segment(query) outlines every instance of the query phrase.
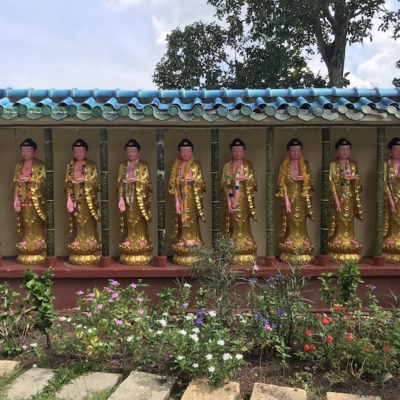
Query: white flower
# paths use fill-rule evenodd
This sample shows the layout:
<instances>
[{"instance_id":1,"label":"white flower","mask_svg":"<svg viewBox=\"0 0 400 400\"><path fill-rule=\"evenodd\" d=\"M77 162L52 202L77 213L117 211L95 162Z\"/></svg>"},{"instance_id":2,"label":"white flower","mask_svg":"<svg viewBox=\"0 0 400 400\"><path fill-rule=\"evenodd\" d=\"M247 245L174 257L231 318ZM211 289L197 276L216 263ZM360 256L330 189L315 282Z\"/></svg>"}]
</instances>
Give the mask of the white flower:
<instances>
[{"instance_id":1,"label":"white flower","mask_svg":"<svg viewBox=\"0 0 400 400\"><path fill-rule=\"evenodd\" d=\"M164 313L162 315L166 317L170 315L166 312L162 312Z\"/></svg>"},{"instance_id":2,"label":"white flower","mask_svg":"<svg viewBox=\"0 0 400 400\"><path fill-rule=\"evenodd\" d=\"M217 341L217 345L222 346L226 345L225 344L224 340L220 339Z\"/></svg>"},{"instance_id":3,"label":"white flower","mask_svg":"<svg viewBox=\"0 0 400 400\"><path fill-rule=\"evenodd\" d=\"M231 360L232 358L232 356L228 353L224 353L223 356L223 360L226 361Z\"/></svg>"},{"instance_id":4,"label":"white flower","mask_svg":"<svg viewBox=\"0 0 400 400\"><path fill-rule=\"evenodd\" d=\"M194 368L198 368L198 363L195 363L191 366Z\"/></svg>"},{"instance_id":5,"label":"white flower","mask_svg":"<svg viewBox=\"0 0 400 400\"><path fill-rule=\"evenodd\" d=\"M78 329L82 328L82 326L83 325L79 324L77 325L76 326L77 330Z\"/></svg>"},{"instance_id":6,"label":"white flower","mask_svg":"<svg viewBox=\"0 0 400 400\"><path fill-rule=\"evenodd\" d=\"M212 354L207 354L206 357L207 360L211 360L213 358Z\"/></svg>"},{"instance_id":7,"label":"white flower","mask_svg":"<svg viewBox=\"0 0 400 400\"><path fill-rule=\"evenodd\" d=\"M211 311L208 312L209 316L212 317L216 317L216 311L211 310Z\"/></svg>"},{"instance_id":8,"label":"white flower","mask_svg":"<svg viewBox=\"0 0 400 400\"><path fill-rule=\"evenodd\" d=\"M70 317L68 317L66 321L66 322L70 323L68 322L71 322L72 318Z\"/></svg>"},{"instance_id":9,"label":"white flower","mask_svg":"<svg viewBox=\"0 0 400 400\"><path fill-rule=\"evenodd\" d=\"M243 355L241 354L236 354L235 357L238 361L239 360L243 359Z\"/></svg>"},{"instance_id":10,"label":"white flower","mask_svg":"<svg viewBox=\"0 0 400 400\"><path fill-rule=\"evenodd\" d=\"M156 332L156 335L162 335L163 331L159 330Z\"/></svg>"},{"instance_id":11,"label":"white flower","mask_svg":"<svg viewBox=\"0 0 400 400\"><path fill-rule=\"evenodd\" d=\"M31 343L30 346L34 348L37 347L37 343Z\"/></svg>"},{"instance_id":12,"label":"white flower","mask_svg":"<svg viewBox=\"0 0 400 400\"><path fill-rule=\"evenodd\" d=\"M193 320L195 317L196 316L192 313L188 313L185 318L187 320Z\"/></svg>"},{"instance_id":13,"label":"white flower","mask_svg":"<svg viewBox=\"0 0 400 400\"><path fill-rule=\"evenodd\" d=\"M184 358L184 357L180 355L178 356L177 357L178 360L183 360Z\"/></svg>"},{"instance_id":14,"label":"white flower","mask_svg":"<svg viewBox=\"0 0 400 400\"><path fill-rule=\"evenodd\" d=\"M163 319L162 319L160 320L159 321L160 325L164 327L167 325L167 321Z\"/></svg>"},{"instance_id":15,"label":"white flower","mask_svg":"<svg viewBox=\"0 0 400 400\"><path fill-rule=\"evenodd\" d=\"M33 368L37 368L37 364L33 364L32 367Z\"/></svg>"},{"instance_id":16,"label":"white flower","mask_svg":"<svg viewBox=\"0 0 400 400\"><path fill-rule=\"evenodd\" d=\"M193 286L188 283L185 283L183 286L186 288L190 288Z\"/></svg>"},{"instance_id":17,"label":"white flower","mask_svg":"<svg viewBox=\"0 0 400 400\"><path fill-rule=\"evenodd\" d=\"M90 327L87 331L88 334L92 333L93 331L92 327L91 329Z\"/></svg>"},{"instance_id":18,"label":"white flower","mask_svg":"<svg viewBox=\"0 0 400 400\"><path fill-rule=\"evenodd\" d=\"M211 366L208 368L209 373L210 372L211 373L215 372L215 367Z\"/></svg>"},{"instance_id":19,"label":"white flower","mask_svg":"<svg viewBox=\"0 0 400 400\"><path fill-rule=\"evenodd\" d=\"M200 338L196 335L198 334L193 334L189 336L194 340L192 341L195 341L197 343L199 339Z\"/></svg>"},{"instance_id":20,"label":"white flower","mask_svg":"<svg viewBox=\"0 0 400 400\"><path fill-rule=\"evenodd\" d=\"M127 337L126 341L127 339L127 342L131 342L133 340L133 336L128 336L130 337Z\"/></svg>"},{"instance_id":21,"label":"white flower","mask_svg":"<svg viewBox=\"0 0 400 400\"><path fill-rule=\"evenodd\" d=\"M22 345L22 349L25 350L27 349L27 346L26 345Z\"/></svg>"},{"instance_id":22,"label":"white flower","mask_svg":"<svg viewBox=\"0 0 400 400\"><path fill-rule=\"evenodd\" d=\"M67 317L63 316L61 316L61 318L60 316L58 320L61 322L63 322L67 321Z\"/></svg>"},{"instance_id":23,"label":"white flower","mask_svg":"<svg viewBox=\"0 0 400 400\"><path fill-rule=\"evenodd\" d=\"M182 329L182 330L179 331L180 334L184 336L188 335L187 334L187 332L186 331Z\"/></svg>"},{"instance_id":24,"label":"white flower","mask_svg":"<svg viewBox=\"0 0 400 400\"><path fill-rule=\"evenodd\" d=\"M196 327L191 330L195 333L199 333L200 331L198 327Z\"/></svg>"}]
</instances>

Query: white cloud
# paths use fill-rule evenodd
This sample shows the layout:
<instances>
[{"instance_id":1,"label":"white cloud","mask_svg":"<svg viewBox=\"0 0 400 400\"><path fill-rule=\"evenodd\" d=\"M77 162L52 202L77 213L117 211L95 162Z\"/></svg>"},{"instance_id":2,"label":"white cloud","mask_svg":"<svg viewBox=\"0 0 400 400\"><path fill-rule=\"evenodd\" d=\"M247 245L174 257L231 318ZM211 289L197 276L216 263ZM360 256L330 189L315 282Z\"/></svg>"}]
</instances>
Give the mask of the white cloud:
<instances>
[{"instance_id":1,"label":"white cloud","mask_svg":"<svg viewBox=\"0 0 400 400\"><path fill-rule=\"evenodd\" d=\"M104 5L107 8L118 11L123 11L131 7L142 3L144 1L142 0L105 0Z\"/></svg>"}]
</instances>

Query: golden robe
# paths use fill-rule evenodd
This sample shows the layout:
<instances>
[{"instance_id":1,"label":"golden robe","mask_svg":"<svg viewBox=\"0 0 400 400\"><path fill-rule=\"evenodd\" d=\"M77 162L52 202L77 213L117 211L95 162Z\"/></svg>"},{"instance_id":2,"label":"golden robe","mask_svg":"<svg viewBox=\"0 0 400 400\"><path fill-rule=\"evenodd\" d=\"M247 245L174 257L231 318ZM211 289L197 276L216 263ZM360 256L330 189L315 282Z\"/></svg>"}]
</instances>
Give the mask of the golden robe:
<instances>
[{"instance_id":1,"label":"golden robe","mask_svg":"<svg viewBox=\"0 0 400 400\"><path fill-rule=\"evenodd\" d=\"M384 191L385 195L384 210L384 220L383 243L383 255L386 262L400 264L400 177L396 176L393 164L390 159L384 164ZM395 206L395 210L393 213L389 200L389 194L392 198Z\"/></svg>"},{"instance_id":2,"label":"golden robe","mask_svg":"<svg viewBox=\"0 0 400 400\"><path fill-rule=\"evenodd\" d=\"M313 262L313 252L314 248L309 239L306 222L307 218L313 219L313 213L311 204L313 188L313 183L308 162L303 159L299 160L300 169L303 176L303 180L295 180L292 178L290 161L287 157L280 167L278 182L278 186L276 195L281 201L281 230L279 235L280 239L279 245L281 252L280 258L285 262L292 264L307 264ZM285 197L287 194L291 207L291 213L286 212ZM304 245L306 241L310 244L308 246ZM286 243L291 240L294 243Z\"/></svg>"},{"instance_id":3,"label":"golden robe","mask_svg":"<svg viewBox=\"0 0 400 400\"><path fill-rule=\"evenodd\" d=\"M123 197L125 204L125 210L121 215L121 233L126 232L126 240L131 243L127 246L120 244L121 253L120 261L126 264L148 264L151 260L152 243L149 235L148 222L151 221L150 200L150 193L152 189L148 165L145 161L139 160L136 166L136 182L125 184L123 180L127 178L127 162L121 163L119 169L117 188L119 197ZM143 247L139 246L139 242L144 242L147 244Z\"/></svg>"},{"instance_id":4,"label":"golden robe","mask_svg":"<svg viewBox=\"0 0 400 400\"><path fill-rule=\"evenodd\" d=\"M17 215L17 231L23 233L22 241L26 241L27 245L23 247L17 244L18 254L17 261L26 264L34 264L44 262L44 253L46 249L46 233L45 229L46 221L45 189L46 185L45 165L41 160L34 159L32 165L32 174L30 186L31 200L28 199L29 187L28 182L19 182L19 176L21 175L23 163L22 161L16 164L13 182L13 187L14 197L20 197L21 210ZM35 244L40 240L44 245L38 249ZM22 206L28 203L29 201L30 205Z\"/></svg>"},{"instance_id":5,"label":"golden robe","mask_svg":"<svg viewBox=\"0 0 400 400\"><path fill-rule=\"evenodd\" d=\"M76 254L81 254L88 257L81 257L76 262L70 257L70 262L86 264L99 262L99 256L91 257L100 250L100 246L97 223L100 218L100 212L98 199L99 183L97 168L96 164L92 161L87 159L84 164L84 175L85 181L82 183L71 183L74 178L74 160L69 163L66 170L65 189L67 196L70 195L74 203L74 211L69 213L69 232L74 235L74 241L79 241L79 248L74 248L70 245L71 253L76 250ZM90 241L96 242L96 246L91 248L89 246Z\"/></svg>"},{"instance_id":6,"label":"golden robe","mask_svg":"<svg viewBox=\"0 0 400 400\"><path fill-rule=\"evenodd\" d=\"M355 180L346 179L343 175L343 170L340 160L336 159L330 163L329 181L330 185L330 203L329 207L330 211L329 238L328 246L330 259L335 262L352 261L358 262L361 258L361 252L362 246L358 243L352 243L352 241L357 241L354 231L354 218L356 217L362 220L363 218L361 203L362 182L358 170L357 163L352 160L348 160L348 168L351 175L355 176ZM335 196L337 194L341 208L340 212L336 211ZM339 239L342 243L333 243Z\"/></svg>"},{"instance_id":7,"label":"golden robe","mask_svg":"<svg viewBox=\"0 0 400 400\"><path fill-rule=\"evenodd\" d=\"M253 238L250 223L250 218L256 221L256 215L254 203L254 197L257 190L257 184L254 173L253 167L251 162L247 160L243 160L243 173L246 179L239 182L239 192L238 201L233 212L229 212L227 201L231 187L234 183L234 177L230 175L230 179L226 179L228 175L232 174L231 160L224 164L221 182L221 189L224 193L225 217L225 223L221 234L230 236L235 243L235 254L234 263L240 265L253 265L257 257L256 253L257 247ZM252 242L251 246L246 242Z\"/></svg>"},{"instance_id":8,"label":"golden robe","mask_svg":"<svg viewBox=\"0 0 400 400\"><path fill-rule=\"evenodd\" d=\"M179 265L189 266L194 264L195 260L194 252L197 246L202 246L203 244L199 223L199 218L205 222L203 203L203 194L206 190L200 163L190 159L191 164L189 177L193 179L192 181L185 183L180 166L179 160L177 160L172 167L168 193L173 196L173 207L174 223L172 237L175 238L175 243L172 247L174 252L173 262ZM176 210L175 201L177 196L182 200L184 209L181 214L177 214ZM186 242L193 241L193 246L178 246L178 242Z\"/></svg>"}]
</instances>

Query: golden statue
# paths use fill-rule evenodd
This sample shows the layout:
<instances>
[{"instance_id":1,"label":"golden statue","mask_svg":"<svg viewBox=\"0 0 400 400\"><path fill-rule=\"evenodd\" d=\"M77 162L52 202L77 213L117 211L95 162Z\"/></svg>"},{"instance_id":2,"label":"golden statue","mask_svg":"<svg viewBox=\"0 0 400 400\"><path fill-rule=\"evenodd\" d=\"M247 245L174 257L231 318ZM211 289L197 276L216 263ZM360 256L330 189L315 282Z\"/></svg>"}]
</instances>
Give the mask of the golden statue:
<instances>
[{"instance_id":1,"label":"golden statue","mask_svg":"<svg viewBox=\"0 0 400 400\"><path fill-rule=\"evenodd\" d=\"M362 185L356 161L350 160L351 144L347 139L342 138L334 145L337 152L337 158L330 163L329 181L330 185L330 217L328 251L330 260L336 262L353 261L358 263L361 259L361 253L362 245L357 241L354 231L354 218L356 217L362 220L363 216L361 206L361 197Z\"/></svg>"},{"instance_id":2,"label":"golden statue","mask_svg":"<svg viewBox=\"0 0 400 400\"><path fill-rule=\"evenodd\" d=\"M95 163L87 158L88 144L83 140L78 138L72 146L74 157L68 165L66 170L65 189L67 197L67 208L69 215L69 229L70 233L75 235L72 243L68 244L70 252L69 261L71 264L84 265L95 264L100 261L100 254L101 246L99 239L97 228L97 222L100 218L98 199L99 184L97 168Z\"/></svg>"},{"instance_id":3,"label":"golden statue","mask_svg":"<svg viewBox=\"0 0 400 400\"><path fill-rule=\"evenodd\" d=\"M230 236L235 245L235 256L233 262L236 265L254 265L257 259L257 246L253 238L250 223L250 218L256 219L254 203L254 195L257 190L257 184L255 179L253 167L251 162L244 159L245 144L241 139L237 138L230 144L231 156L231 160L224 164L221 182L221 188L224 193L226 199L225 206L225 225L222 234Z\"/></svg>"},{"instance_id":4,"label":"golden statue","mask_svg":"<svg viewBox=\"0 0 400 400\"><path fill-rule=\"evenodd\" d=\"M280 256L281 260L293 265L301 265L313 263L314 258L313 253L314 247L309 239L306 225L307 217L313 220L313 213L311 203L312 198L313 184L308 162L302 156L302 151L303 145L298 139L292 138L287 145L288 154L280 166L278 181L278 187L276 196L281 199L281 227L279 247L281 252Z\"/></svg>"},{"instance_id":5,"label":"golden statue","mask_svg":"<svg viewBox=\"0 0 400 400\"><path fill-rule=\"evenodd\" d=\"M400 138L393 138L388 144L389 153L387 162L384 165L384 191L385 195L384 222L383 245L383 255L386 262L400 264Z\"/></svg>"},{"instance_id":6,"label":"golden statue","mask_svg":"<svg viewBox=\"0 0 400 400\"><path fill-rule=\"evenodd\" d=\"M143 265L151 263L153 246L149 234L148 227L148 223L151 219L150 204L149 194L152 190L148 164L139 158L141 146L135 139L131 139L125 145L127 162L120 164L119 170L118 181L119 207L121 215L121 233L127 232L125 241L120 243L119 247L121 252L120 263L131 265Z\"/></svg>"},{"instance_id":7,"label":"golden statue","mask_svg":"<svg viewBox=\"0 0 400 400\"><path fill-rule=\"evenodd\" d=\"M23 232L23 239L16 246L18 252L17 263L30 265L44 263L46 252L46 233L45 229L46 219L45 194L45 166L43 162L36 159L37 144L31 139L26 139L21 143L20 148L23 161L16 164L13 182L14 200L14 208L17 214L17 232Z\"/></svg>"},{"instance_id":8,"label":"golden statue","mask_svg":"<svg viewBox=\"0 0 400 400\"><path fill-rule=\"evenodd\" d=\"M174 252L173 262L179 265L190 266L196 261L195 256L195 250L203 245L199 223L199 218L205 222L204 213L202 202L205 189L205 184L203 177L200 163L194 160L193 155L193 144L187 139L183 139L178 146L179 155L172 167L169 185L169 194L173 195L175 200L174 209L174 229L173 236L176 240L172 247Z\"/></svg>"}]
</instances>

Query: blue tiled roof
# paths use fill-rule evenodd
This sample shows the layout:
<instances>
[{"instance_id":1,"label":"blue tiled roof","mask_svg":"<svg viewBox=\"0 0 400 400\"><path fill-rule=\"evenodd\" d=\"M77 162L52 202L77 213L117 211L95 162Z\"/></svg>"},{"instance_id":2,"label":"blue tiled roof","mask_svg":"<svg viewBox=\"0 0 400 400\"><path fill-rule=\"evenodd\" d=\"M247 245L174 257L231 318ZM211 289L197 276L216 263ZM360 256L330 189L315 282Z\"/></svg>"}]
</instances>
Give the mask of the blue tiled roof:
<instances>
[{"instance_id":1,"label":"blue tiled roof","mask_svg":"<svg viewBox=\"0 0 400 400\"><path fill-rule=\"evenodd\" d=\"M87 90L71 89L14 89L10 88L0 89L0 116L2 120L21 119L36 119L45 117L57 120L72 118L83 120L94 118L103 118L110 121L120 118L135 120L149 119L166 120L176 118L188 122L199 119L211 122L223 118L232 122L247 118L254 121L261 121L272 119L283 121L293 118L308 121L317 118L334 121L343 115L351 120L360 120L366 115L370 114L385 118L392 116L400 120L400 88L385 89L373 88L364 89L350 88L334 88L280 89L227 89L209 90L205 89L153 90L109 90L91 89Z\"/></svg>"}]
</instances>

